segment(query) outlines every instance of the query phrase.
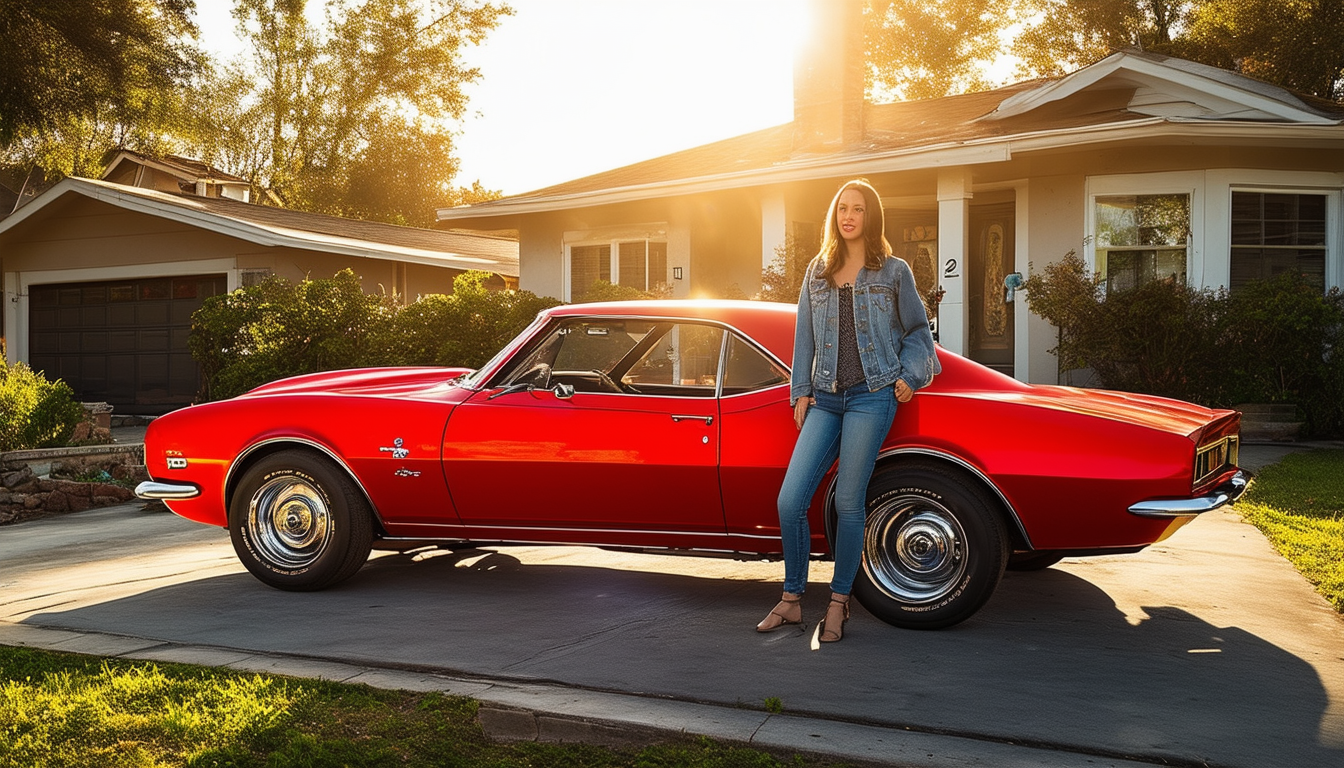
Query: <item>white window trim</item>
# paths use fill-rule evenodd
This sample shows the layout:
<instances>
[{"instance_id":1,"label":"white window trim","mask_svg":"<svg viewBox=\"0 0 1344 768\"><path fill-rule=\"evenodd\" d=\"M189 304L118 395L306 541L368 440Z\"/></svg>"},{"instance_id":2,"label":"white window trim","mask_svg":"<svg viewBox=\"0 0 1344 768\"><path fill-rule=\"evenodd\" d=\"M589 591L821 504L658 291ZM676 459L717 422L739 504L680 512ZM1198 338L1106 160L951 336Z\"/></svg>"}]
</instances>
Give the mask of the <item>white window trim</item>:
<instances>
[{"instance_id":1,"label":"white window trim","mask_svg":"<svg viewBox=\"0 0 1344 768\"><path fill-rule=\"evenodd\" d=\"M1188 194L1190 201L1190 238L1187 244L1186 275L1187 285L1203 286L1205 271L1205 203L1204 199L1205 173L1201 171L1187 172L1169 172L1088 177L1085 184L1084 229L1084 259L1090 273L1096 273L1096 198L1110 196Z\"/></svg>"},{"instance_id":2,"label":"white window trim","mask_svg":"<svg viewBox=\"0 0 1344 768\"><path fill-rule=\"evenodd\" d=\"M1227 254L1211 262L1200 286L1207 288L1227 287L1230 282L1231 224L1231 198L1233 192L1254 192L1278 194L1321 194L1326 196L1326 256L1325 275L1326 289L1344 286L1344 218L1341 207L1344 196L1344 173L1316 172L1296 172L1249 169L1218 169L1207 171L1206 196L1209 254Z\"/></svg>"},{"instance_id":3,"label":"white window trim","mask_svg":"<svg viewBox=\"0 0 1344 768\"><path fill-rule=\"evenodd\" d=\"M570 302L574 301L572 281L572 247L609 245L610 283L619 286L619 244L623 242L643 241L664 243L668 251L666 267L670 272L673 266L670 255L671 245L667 224L652 224L593 231L576 231L563 233L562 286L563 301ZM670 275L664 282L671 283Z\"/></svg>"}]
</instances>

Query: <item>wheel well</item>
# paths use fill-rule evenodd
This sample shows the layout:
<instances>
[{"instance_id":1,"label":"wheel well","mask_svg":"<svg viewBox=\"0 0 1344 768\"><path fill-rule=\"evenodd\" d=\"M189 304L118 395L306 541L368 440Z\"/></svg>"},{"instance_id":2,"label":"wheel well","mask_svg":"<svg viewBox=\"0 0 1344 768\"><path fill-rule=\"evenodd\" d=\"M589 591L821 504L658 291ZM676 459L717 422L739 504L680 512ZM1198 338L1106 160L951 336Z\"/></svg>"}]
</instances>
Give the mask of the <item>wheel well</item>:
<instances>
[{"instance_id":1,"label":"wheel well","mask_svg":"<svg viewBox=\"0 0 1344 768\"><path fill-rule=\"evenodd\" d=\"M307 441L294 439L279 439L259 444L246 453L230 468L225 489L225 507L226 511L231 507L234 494L243 476L257 463L267 457L283 451L292 450L302 451L328 464L351 480L365 500L372 513L372 522L375 539L385 536L386 532L377 509L362 483L344 463L337 460L330 454Z\"/></svg>"},{"instance_id":2,"label":"wheel well","mask_svg":"<svg viewBox=\"0 0 1344 768\"><path fill-rule=\"evenodd\" d=\"M927 466L956 475L968 486L980 489L999 515L1010 537L1009 542L1011 550L1027 550L1032 549L1024 528L1012 507L987 478L953 457L939 453L897 449L897 451L880 454L875 467L875 471L893 467L901 468ZM827 496L828 528L833 510L833 487Z\"/></svg>"}]
</instances>

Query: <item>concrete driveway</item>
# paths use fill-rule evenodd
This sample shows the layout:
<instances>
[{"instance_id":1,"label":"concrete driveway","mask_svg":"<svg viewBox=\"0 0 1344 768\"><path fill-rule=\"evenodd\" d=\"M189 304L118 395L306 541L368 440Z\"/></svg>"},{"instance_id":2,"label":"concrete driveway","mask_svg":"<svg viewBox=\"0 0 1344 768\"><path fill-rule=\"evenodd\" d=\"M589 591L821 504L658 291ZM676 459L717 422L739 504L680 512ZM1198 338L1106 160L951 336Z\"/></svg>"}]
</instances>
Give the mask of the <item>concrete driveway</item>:
<instances>
[{"instance_id":1,"label":"concrete driveway","mask_svg":"<svg viewBox=\"0 0 1344 768\"><path fill-rule=\"evenodd\" d=\"M572 710L648 719L644 704L701 705L687 729L723 736L712 724L750 715L757 735L771 718L758 710L767 696L782 699L786 714L772 722L789 736L761 743L819 749L850 739L864 740L864 750L835 752L905 765L1098 765L1344 766L1344 621L1234 512L1208 513L1165 542L1136 555L1069 560L1039 573L1009 573L988 606L969 622L939 633L895 630L857 608L843 643L810 650L810 632L759 635L751 629L778 596L779 564L619 554L584 548L536 547L375 557L355 578L325 593L289 594L267 588L248 575L234 558L226 532L127 505L0 528L0 643L29 643L96 653L270 668L302 675L332 661L366 670L408 670L477 685L447 689L471 694L497 684L560 691ZM809 619L820 617L830 570L820 563L804 605Z\"/></svg>"}]
</instances>

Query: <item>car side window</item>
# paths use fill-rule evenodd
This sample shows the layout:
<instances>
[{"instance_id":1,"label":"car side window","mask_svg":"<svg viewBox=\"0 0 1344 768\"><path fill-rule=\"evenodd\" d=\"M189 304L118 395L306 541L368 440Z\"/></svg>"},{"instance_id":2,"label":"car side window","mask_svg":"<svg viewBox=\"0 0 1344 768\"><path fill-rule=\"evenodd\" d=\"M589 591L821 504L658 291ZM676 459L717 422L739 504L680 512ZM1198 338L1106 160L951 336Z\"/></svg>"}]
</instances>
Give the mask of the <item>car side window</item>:
<instances>
[{"instance_id":1,"label":"car side window","mask_svg":"<svg viewBox=\"0 0 1344 768\"><path fill-rule=\"evenodd\" d=\"M723 396L740 394L789 382L789 373L753 346L735 334L730 334L724 375Z\"/></svg>"},{"instance_id":2,"label":"car side window","mask_svg":"<svg viewBox=\"0 0 1344 768\"><path fill-rule=\"evenodd\" d=\"M712 397L716 394L719 362L724 333L722 329L712 326L689 323L672 324L627 370L619 372L622 384L640 393L692 397Z\"/></svg>"}]
</instances>

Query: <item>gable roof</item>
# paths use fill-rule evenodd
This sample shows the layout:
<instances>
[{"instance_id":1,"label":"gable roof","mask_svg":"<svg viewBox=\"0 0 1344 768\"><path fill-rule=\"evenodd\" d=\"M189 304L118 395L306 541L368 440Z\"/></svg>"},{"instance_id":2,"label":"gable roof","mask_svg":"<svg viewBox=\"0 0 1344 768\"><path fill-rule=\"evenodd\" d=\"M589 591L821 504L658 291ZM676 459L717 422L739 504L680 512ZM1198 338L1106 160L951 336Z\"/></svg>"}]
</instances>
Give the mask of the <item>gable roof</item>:
<instances>
[{"instance_id":1,"label":"gable roof","mask_svg":"<svg viewBox=\"0 0 1344 768\"><path fill-rule=\"evenodd\" d=\"M1344 106L1301 96L1242 75L1188 61L1127 50L1066 76L1022 82L987 91L925 100L865 105L863 141L819 154L800 154L793 149L794 123L788 123L529 192L469 206L438 209L438 220L510 215L766 184L963 164L1005 161L1015 152L1093 143L1138 135L1265 134L1280 126L1287 131L1329 131L1332 138L1343 139Z\"/></svg>"},{"instance_id":2,"label":"gable roof","mask_svg":"<svg viewBox=\"0 0 1344 768\"><path fill-rule=\"evenodd\" d=\"M421 229L250 204L229 199L174 194L70 176L42 193L39 197L0 223L0 236L16 228L64 196L79 195L128 210L180 222L264 246L283 247L459 269L485 270L512 277L518 276L518 246L515 240L478 234Z\"/></svg>"},{"instance_id":3,"label":"gable roof","mask_svg":"<svg viewBox=\"0 0 1344 768\"><path fill-rule=\"evenodd\" d=\"M107 178L121 162L126 161L159 169L184 180L194 181L201 180L212 183L249 186L249 182L244 178L231 174L195 159L174 155L164 155L156 158L133 150L120 149L115 151L107 162L101 178Z\"/></svg>"}]
</instances>

